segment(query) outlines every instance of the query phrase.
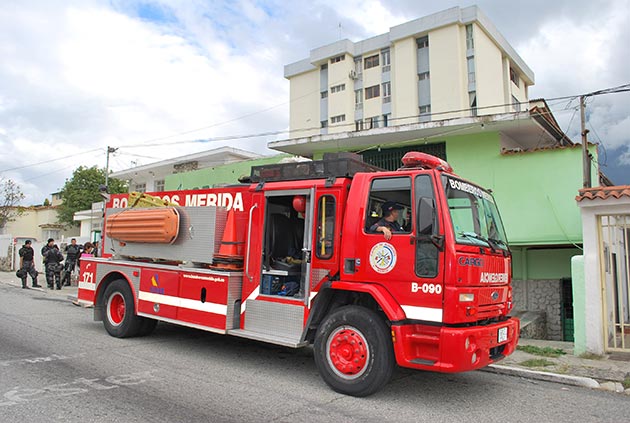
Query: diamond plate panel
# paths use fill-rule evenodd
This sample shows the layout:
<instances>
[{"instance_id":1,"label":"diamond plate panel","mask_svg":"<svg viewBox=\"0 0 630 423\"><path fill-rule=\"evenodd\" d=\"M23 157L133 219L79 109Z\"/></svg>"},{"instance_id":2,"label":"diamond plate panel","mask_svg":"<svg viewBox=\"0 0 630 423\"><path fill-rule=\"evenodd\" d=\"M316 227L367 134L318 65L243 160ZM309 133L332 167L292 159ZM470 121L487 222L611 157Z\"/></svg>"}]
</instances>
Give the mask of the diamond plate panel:
<instances>
[{"instance_id":1,"label":"diamond plate panel","mask_svg":"<svg viewBox=\"0 0 630 423\"><path fill-rule=\"evenodd\" d=\"M303 330L304 310L303 305L295 305L256 300L248 300L245 319L245 330L247 330L280 337L298 340L301 338Z\"/></svg>"}]
</instances>

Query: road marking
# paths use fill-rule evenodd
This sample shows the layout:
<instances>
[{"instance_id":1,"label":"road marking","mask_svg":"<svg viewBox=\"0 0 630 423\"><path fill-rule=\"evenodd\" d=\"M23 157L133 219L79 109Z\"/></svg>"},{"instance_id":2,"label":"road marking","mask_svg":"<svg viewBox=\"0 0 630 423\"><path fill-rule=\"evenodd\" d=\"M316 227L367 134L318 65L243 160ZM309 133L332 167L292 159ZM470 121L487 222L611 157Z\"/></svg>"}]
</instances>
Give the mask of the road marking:
<instances>
[{"instance_id":1,"label":"road marking","mask_svg":"<svg viewBox=\"0 0 630 423\"><path fill-rule=\"evenodd\" d=\"M20 364L24 363L31 364L35 364L45 362L50 362L75 358L78 358L86 355L88 353L78 353L80 354L69 355L69 356L57 354L53 354L49 356L41 357L24 358L20 359L0 361L0 367L7 367L16 364Z\"/></svg>"},{"instance_id":2,"label":"road marking","mask_svg":"<svg viewBox=\"0 0 630 423\"><path fill-rule=\"evenodd\" d=\"M152 380L158 380L151 370L147 371L128 374L110 376L103 379L99 378L88 379L86 378L78 378L70 382L51 385L41 388L26 388L16 387L4 393L0 399L0 407L4 407L52 398L82 394L95 390L108 390L122 387L142 384Z\"/></svg>"}]
</instances>

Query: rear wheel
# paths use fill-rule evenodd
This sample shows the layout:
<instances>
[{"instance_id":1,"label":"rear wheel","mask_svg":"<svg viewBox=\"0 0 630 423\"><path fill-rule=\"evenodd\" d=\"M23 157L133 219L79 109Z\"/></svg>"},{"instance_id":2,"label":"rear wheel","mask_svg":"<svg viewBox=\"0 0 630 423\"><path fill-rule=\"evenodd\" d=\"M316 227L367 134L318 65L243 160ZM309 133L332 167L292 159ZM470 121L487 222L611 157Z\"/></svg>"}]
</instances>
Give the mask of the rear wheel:
<instances>
[{"instance_id":1,"label":"rear wheel","mask_svg":"<svg viewBox=\"0 0 630 423\"><path fill-rule=\"evenodd\" d=\"M314 358L320 374L326 383L337 392L358 397L367 396L382 388L391 378L395 365L395 360L388 326L380 316L373 311L360 306L346 306L337 310L325 318L317 332L314 347Z\"/></svg>"},{"instance_id":2,"label":"rear wheel","mask_svg":"<svg viewBox=\"0 0 630 423\"><path fill-rule=\"evenodd\" d=\"M113 336L121 338L136 336L142 327L143 319L135 314L134 298L128 283L124 280L119 279L111 283L106 289L104 293L104 302L105 312L104 325L108 333Z\"/></svg>"}]
</instances>

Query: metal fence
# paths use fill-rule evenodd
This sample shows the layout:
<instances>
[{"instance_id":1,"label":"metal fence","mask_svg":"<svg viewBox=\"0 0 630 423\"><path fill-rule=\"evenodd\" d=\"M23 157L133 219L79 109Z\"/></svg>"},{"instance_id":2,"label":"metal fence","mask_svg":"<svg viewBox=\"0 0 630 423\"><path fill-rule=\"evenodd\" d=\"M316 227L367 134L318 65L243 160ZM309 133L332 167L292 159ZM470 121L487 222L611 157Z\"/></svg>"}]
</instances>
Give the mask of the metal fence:
<instances>
[{"instance_id":1,"label":"metal fence","mask_svg":"<svg viewBox=\"0 0 630 423\"><path fill-rule=\"evenodd\" d=\"M603 297L603 318L606 339L605 343L607 351L630 351L630 254L628 241L630 237L630 214L622 214L618 215L605 215L599 216L599 234L600 238L599 249L601 268L601 278Z\"/></svg>"}]
</instances>

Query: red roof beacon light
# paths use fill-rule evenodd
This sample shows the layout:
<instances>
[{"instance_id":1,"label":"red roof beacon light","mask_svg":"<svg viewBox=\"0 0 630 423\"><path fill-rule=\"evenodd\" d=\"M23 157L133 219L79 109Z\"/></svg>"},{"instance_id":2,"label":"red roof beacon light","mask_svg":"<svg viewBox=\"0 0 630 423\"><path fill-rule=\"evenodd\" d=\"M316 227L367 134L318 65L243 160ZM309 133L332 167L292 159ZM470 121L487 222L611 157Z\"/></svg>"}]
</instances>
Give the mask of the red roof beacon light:
<instances>
[{"instance_id":1,"label":"red roof beacon light","mask_svg":"<svg viewBox=\"0 0 630 423\"><path fill-rule=\"evenodd\" d=\"M405 154L402 159L403 167L405 169L413 168L432 169L440 170L451 173L453 172L453 168L445 161L437 157L425 153L412 151Z\"/></svg>"}]
</instances>

